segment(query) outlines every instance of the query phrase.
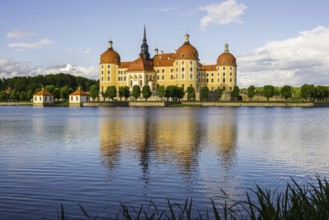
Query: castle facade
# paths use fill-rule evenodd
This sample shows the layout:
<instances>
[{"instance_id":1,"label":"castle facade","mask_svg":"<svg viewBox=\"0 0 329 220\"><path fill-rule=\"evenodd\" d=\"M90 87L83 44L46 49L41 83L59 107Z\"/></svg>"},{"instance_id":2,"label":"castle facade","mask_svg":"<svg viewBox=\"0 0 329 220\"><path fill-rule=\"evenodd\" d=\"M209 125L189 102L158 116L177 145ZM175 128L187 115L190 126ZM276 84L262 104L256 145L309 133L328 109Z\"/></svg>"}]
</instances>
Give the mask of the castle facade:
<instances>
[{"instance_id":1,"label":"castle facade","mask_svg":"<svg viewBox=\"0 0 329 220\"><path fill-rule=\"evenodd\" d=\"M109 41L108 49L100 56L99 72L100 86L99 86L101 94L106 91L107 87L114 86L118 89L122 86L128 86L131 88L135 85L142 87L148 84L154 94L160 86L168 86L172 85L184 88L185 92L189 86L193 86L197 93L202 87L207 86L210 92L220 88L226 93L232 91L237 82L237 68L236 59L229 51L228 44L225 44L223 53L218 56L216 64L208 65L203 65L200 61L198 51L190 42L188 33L185 36L184 43L178 49L171 53L164 53L155 49L154 57L151 57L148 48L145 26L144 29L144 34L139 57L135 60L126 62L122 62L119 54L113 48L113 42Z\"/></svg>"}]
</instances>

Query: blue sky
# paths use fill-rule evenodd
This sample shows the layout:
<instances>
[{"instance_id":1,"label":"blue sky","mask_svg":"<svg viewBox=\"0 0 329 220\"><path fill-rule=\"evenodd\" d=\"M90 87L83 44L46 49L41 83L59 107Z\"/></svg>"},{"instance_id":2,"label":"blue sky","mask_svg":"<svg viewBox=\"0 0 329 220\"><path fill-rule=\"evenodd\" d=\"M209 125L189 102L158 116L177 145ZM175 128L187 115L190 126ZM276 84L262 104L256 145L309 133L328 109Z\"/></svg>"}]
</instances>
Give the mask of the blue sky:
<instances>
[{"instance_id":1,"label":"blue sky","mask_svg":"<svg viewBox=\"0 0 329 220\"><path fill-rule=\"evenodd\" d=\"M215 64L217 57L222 53L225 42L229 43L231 52L237 57L238 67L238 83L241 88L252 84L259 86L267 84L282 85L286 84L299 85L305 83L324 84L329 85L329 16L327 12L329 5L328 0L308 1L304 0L274 1L252 0L169 0L163 1L155 0L123 1L111 0L59 0L55 1L35 0L12 0L8 1L0 1L0 77L6 78L18 75L31 75L64 72L94 78L98 78L98 64L100 54L107 49L107 43L110 38L114 41L114 48L120 55L122 61L131 61L137 58L140 51L144 24L146 25L148 42L151 56L155 48L171 53L183 43L185 32L189 33L191 42L198 50L201 63Z\"/></svg>"}]
</instances>

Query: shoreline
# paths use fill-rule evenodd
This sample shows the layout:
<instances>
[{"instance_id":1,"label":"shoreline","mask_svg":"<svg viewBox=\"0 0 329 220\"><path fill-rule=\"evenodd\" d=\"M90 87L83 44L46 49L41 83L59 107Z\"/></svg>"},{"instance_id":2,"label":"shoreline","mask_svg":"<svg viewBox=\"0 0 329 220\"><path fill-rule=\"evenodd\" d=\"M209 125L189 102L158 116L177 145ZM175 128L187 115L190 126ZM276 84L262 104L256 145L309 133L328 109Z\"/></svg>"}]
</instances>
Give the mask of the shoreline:
<instances>
[{"instance_id":1,"label":"shoreline","mask_svg":"<svg viewBox=\"0 0 329 220\"><path fill-rule=\"evenodd\" d=\"M306 108L319 107L329 107L329 103L327 102L322 103L302 102L295 102L297 103L289 102L202 102L184 101L180 102L176 101L177 102L157 101L147 101L149 102L143 101L117 101L113 102L86 102L82 104L82 107L302 107ZM34 106L32 102L0 102L0 106ZM55 104L53 107L57 107ZM70 105L66 106L70 108ZM72 107L75 105L71 105Z\"/></svg>"}]
</instances>

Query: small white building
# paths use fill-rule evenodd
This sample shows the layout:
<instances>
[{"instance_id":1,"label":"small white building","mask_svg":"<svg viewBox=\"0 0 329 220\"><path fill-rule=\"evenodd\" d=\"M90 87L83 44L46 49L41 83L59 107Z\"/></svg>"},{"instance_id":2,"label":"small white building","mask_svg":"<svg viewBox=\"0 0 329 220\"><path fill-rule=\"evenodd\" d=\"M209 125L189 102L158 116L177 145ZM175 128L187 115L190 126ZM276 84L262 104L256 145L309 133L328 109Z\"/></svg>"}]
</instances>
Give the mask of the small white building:
<instances>
[{"instance_id":1,"label":"small white building","mask_svg":"<svg viewBox=\"0 0 329 220\"><path fill-rule=\"evenodd\" d=\"M84 102L86 102L90 101L90 98L88 93L83 91L79 88L79 89L69 95L69 105L72 106L82 106Z\"/></svg>"},{"instance_id":2,"label":"small white building","mask_svg":"<svg viewBox=\"0 0 329 220\"><path fill-rule=\"evenodd\" d=\"M33 95L33 105L40 106L52 106L54 102L54 99L53 94L52 94L43 89L42 90L38 92Z\"/></svg>"}]
</instances>

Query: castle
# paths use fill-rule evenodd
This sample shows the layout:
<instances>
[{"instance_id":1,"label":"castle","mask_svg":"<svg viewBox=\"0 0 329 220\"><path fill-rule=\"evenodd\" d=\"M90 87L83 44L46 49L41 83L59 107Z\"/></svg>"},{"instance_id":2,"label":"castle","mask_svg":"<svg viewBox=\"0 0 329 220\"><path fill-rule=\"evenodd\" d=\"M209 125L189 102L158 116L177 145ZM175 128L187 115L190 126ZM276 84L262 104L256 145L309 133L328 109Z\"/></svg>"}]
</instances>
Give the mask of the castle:
<instances>
[{"instance_id":1,"label":"castle","mask_svg":"<svg viewBox=\"0 0 329 220\"><path fill-rule=\"evenodd\" d=\"M198 93L202 87L207 86L210 91L214 91L219 88L223 89L224 93L229 94L237 83L237 68L236 59L229 51L227 42L224 47L224 52L219 55L217 59L217 63L212 65L204 65L200 63L198 51L190 42L188 33L185 36L184 42L174 53L164 53L155 48L155 53L153 57L150 56L146 35L146 30L144 26L144 32L140 55L136 60L128 62L121 62L120 56L113 48L113 42L109 41L108 49L100 56L100 70L99 74L100 84L99 88L101 94L106 91L107 87L114 86L118 89L122 86L129 86L131 89L134 85L138 85L142 88L145 85L149 85L154 94L161 85L166 87L172 85L182 87L185 91L191 85Z\"/></svg>"}]
</instances>

